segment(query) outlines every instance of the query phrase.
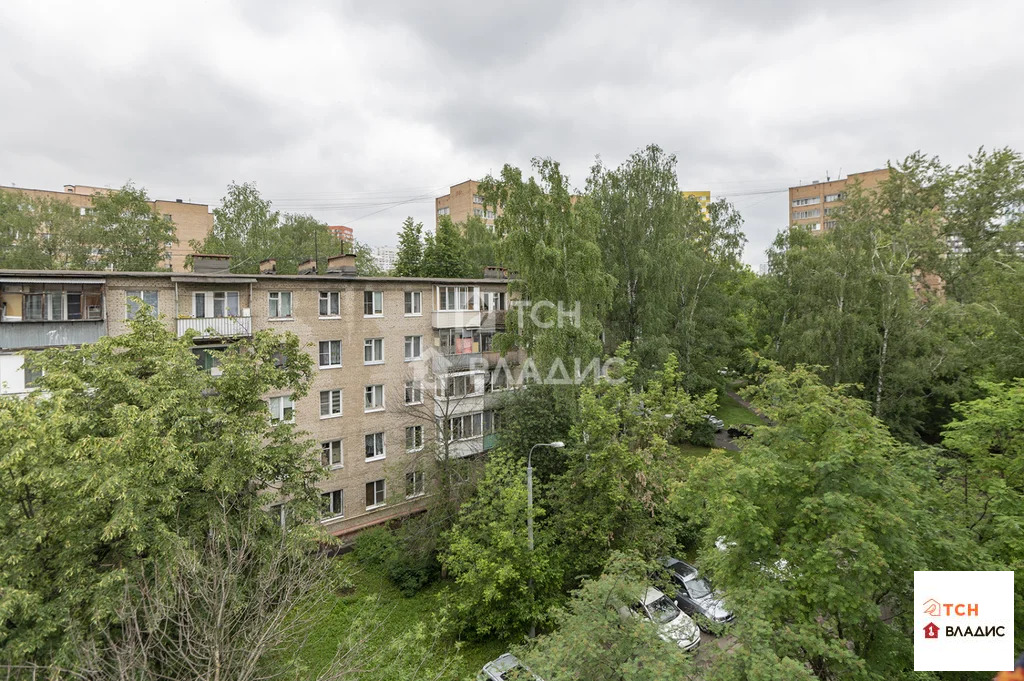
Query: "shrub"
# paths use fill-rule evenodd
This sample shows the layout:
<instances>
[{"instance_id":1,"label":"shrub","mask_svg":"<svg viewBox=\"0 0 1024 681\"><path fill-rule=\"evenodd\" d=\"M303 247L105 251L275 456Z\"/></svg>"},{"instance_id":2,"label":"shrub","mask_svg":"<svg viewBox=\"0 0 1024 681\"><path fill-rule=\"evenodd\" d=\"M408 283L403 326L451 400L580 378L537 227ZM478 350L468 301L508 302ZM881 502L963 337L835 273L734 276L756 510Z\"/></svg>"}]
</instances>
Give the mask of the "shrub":
<instances>
[{"instance_id":1,"label":"shrub","mask_svg":"<svg viewBox=\"0 0 1024 681\"><path fill-rule=\"evenodd\" d=\"M713 447L716 430L714 426L705 419L701 420L691 425L690 428L689 440L693 445L705 447Z\"/></svg>"}]
</instances>

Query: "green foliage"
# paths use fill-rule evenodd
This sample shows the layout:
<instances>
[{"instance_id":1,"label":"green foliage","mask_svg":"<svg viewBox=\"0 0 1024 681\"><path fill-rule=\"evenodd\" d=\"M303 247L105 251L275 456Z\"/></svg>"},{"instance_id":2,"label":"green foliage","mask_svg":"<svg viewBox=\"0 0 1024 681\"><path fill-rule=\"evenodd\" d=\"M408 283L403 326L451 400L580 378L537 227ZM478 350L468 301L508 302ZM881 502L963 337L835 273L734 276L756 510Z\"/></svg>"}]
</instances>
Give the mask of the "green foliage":
<instances>
[{"instance_id":1,"label":"green foliage","mask_svg":"<svg viewBox=\"0 0 1024 681\"><path fill-rule=\"evenodd\" d=\"M949 480L949 493L960 499L955 506L964 527L1003 570L1024 570L1024 379L1018 379L1011 384L982 383L988 396L975 401L956 405L959 419L949 424L943 434L943 444L952 450L951 468L958 473ZM1018 581L1015 588L1016 650L1024 647L1024 585Z\"/></svg>"},{"instance_id":2,"label":"green foliage","mask_svg":"<svg viewBox=\"0 0 1024 681\"><path fill-rule=\"evenodd\" d=\"M391 581L403 596L409 597L437 578L440 572L440 567L432 546L422 546L414 540L419 538L417 533L408 533L404 524L399 530L393 531L383 526L369 529L359 534L354 544L354 554L360 562L381 572ZM409 519L407 523L415 523L417 519Z\"/></svg>"},{"instance_id":3,"label":"green foliage","mask_svg":"<svg viewBox=\"0 0 1024 681\"><path fill-rule=\"evenodd\" d=\"M501 428L498 434L502 449L519 456L524 462L529 449L538 442L566 441L569 436L575 405L563 398L564 394L557 386L545 385L527 385L520 389L503 394L500 402ZM533 460L535 473L545 480L555 474L564 472L564 450L548 450Z\"/></svg>"},{"instance_id":4,"label":"green foliage","mask_svg":"<svg viewBox=\"0 0 1024 681\"><path fill-rule=\"evenodd\" d=\"M714 444L716 429L710 422L706 420L692 424L688 440L692 444L701 447L712 447ZM682 438L673 438L673 444L682 440Z\"/></svg>"},{"instance_id":5,"label":"green foliage","mask_svg":"<svg viewBox=\"0 0 1024 681\"><path fill-rule=\"evenodd\" d=\"M129 182L117 191L92 197L92 208L84 215L76 207L62 200L30 197L20 192L0 191L0 241L5 245L0 252L0 267L34 269L111 269L123 271L147 271L166 268L167 243L176 242L174 226L151 207L144 189L135 187Z\"/></svg>"},{"instance_id":6,"label":"green foliage","mask_svg":"<svg viewBox=\"0 0 1024 681\"><path fill-rule=\"evenodd\" d=\"M131 322L131 332L77 348L52 349L28 356L29 365L44 371L39 391L23 399L0 398L0 466L7 480L0 494L0 608L0 658L15 661L59 662L73 660L79 644L94 638L109 627L125 586L142 570L168 558L174 548L203 532L210 516L262 517L268 536L281 538L274 522L260 511L266 502L265 490L274 487L293 500L288 509L297 526L316 517L320 495L314 484L323 473L311 442L300 440L292 424L271 424L262 396L274 390L302 396L311 374L311 360L294 336L261 332L221 353L219 378L196 369L191 335L180 338L144 313ZM274 359L285 356L282 368ZM295 529L296 540L306 531Z\"/></svg>"},{"instance_id":7,"label":"green foliage","mask_svg":"<svg viewBox=\"0 0 1024 681\"><path fill-rule=\"evenodd\" d=\"M546 681L574 681L580 679L600 679L604 681L674 681L693 677L694 663L674 643L662 640L650 622L634 617L621 617L616 605L632 604L648 585L647 573L653 568L633 555L615 553L599 578L584 581L565 606L554 609L551 616L552 632L540 636L533 645L517 650L518 657Z\"/></svg>"},{"instance_id":8,"label":"green foliage","mask_svg":"<svg viewBox=\"0 0 1024 681\"><path fill-rule=\"evenodd\" d=\"M318 258L318 269L323 269L329 256L340 254L346 247L323 223L308 215L282 214L272 208L272 202L262 196L254 183L230 184L219 207L214 209L214 228L205 240L189 244L198 253L232 255L232 271L242 273L257 273L262 260L275 257L278 273L295 274L300 263L314 258ZM376 274L375 267L366 264L368 249L356 243L351 251L357 253L357 269L362 274Z\"/></svg>"},{"instance_id":9,"label":"green foliage","mask_svg":"<svg viewBox=\"0 0 1024 681\"><path fill-rule=\"evenodd\" d=\"M165 256L169 255L167 244L177 242L174 224L159 214L148 204L149 198L143 188L135 188L129 181L119 190L105 194L98 194L92 197L92 209L89 215L95 242L101 245L97 264L99 269L111 269L121 271L145 271L161 268L166 269Z\"/></svg>"},{"instance_id":10,"label":"green foliage","mask_svg":"<svg viewBox=\"0 0 1024 681\"><path fill-rule=\"evenodd\" d=\"M482 276L484 268L488 266L499 266L501 262L499 255L499 240L493 228L488 225L482 218L470 215L462 226L462 230L466 244L466 255L471 275L477 277Z\"/></svg>"},{"instance_id":11,"label":"green foliage","mask_svg":"<svg viewBox=\"0 0 1024 681\"><path fill-rule=\"evenodd\" d=\"M597 242L596 217L590 201L574 201L568 182L555 161L535 159L532 164L538 178L524 179L520 169L505 165L499 179L489 178L480 184L480 192L489 204L501 207L502 213L496 220L496 231L500 240L499 256L504 264L517 275L509 284L510 291L534 305L546 301L554 305L561 301L565 310L573 310L578 302L580 309L579 320L558 322L557 309L539 308L536 318L540 324L530 323L531 314L524 315L526 323L521 327L516 314L509 314L507 332L497 341L503 349L514 346L525 348L543 376L558 359L566 367L572 367L574 359L579 358L584 366L600 354L601 313L611 298L613 279L602 270L600 249Z\"/></svg>"},{"instance_id":12,"label":"green foliage","mask_svg":"<svg viewBox=\"0 0 1024 681\"><path fill-rule=\"evenodd\" d=\"M713 411L714 393L695 398L682 389L683 377L673 354L641 391L631 385L638 367L624 346L619 355L624 361L612 378L583 389L579 401L579 415L572 428L566 455L566 472L551 484L551 523L560 540L559 549L568 568L567 575L596 574L611 551L640 549L653 555L672 546L675 534L666 503L678 452L668 441L672 437L689 438L693 426L704 421L704 415Z\"/></svg>"},{"instance_id":13,"label":"green foliage","mask_svg":"<svg viewBox=\"0 0 1024 681\"><path fill-rule=\"evenodd\" d=\"M434 234L428 234L423 254L421 276L443 278L461 278L474 276L470 269L466 251L466 243L458 227L454 225L449 217L442 215Z\"/></svg>"},{"instance_id":14,"label":"green foliage","mask_svg":"<svg viewBox=\"0 0 1024 681\"><path fill-rule=\"evenodd\" d=\"M535 551L529 551L527 540L527 499L524 469L515 459L498 450L490 454L477 496L463 506L458 521L447 537L447 548L440 560L458 586L451 609L456 623L467 635L507 637L520 633L530 624L542 620L548 608L560 595L561 573L553 562L551 546L555 539L554 535L535 526ZM543 518L543 508L534 507L535 523Z\"/></svg>"},{"instance_id":15,"label":"green foliage","mask_svg":"<svg viewBox=\"0 0 1024 681\"><path fill-rule=\"evenodd\" d=\"M913 570L979 569L985 564L954 520L946 494L939 485L933 453L899 444L872 413L869 404L848 395L844 387L828 387L812 370L801 366L791 372L765 361L759 382L746 392L764 411L774 425L756 427L752 440L742 446L739 458L713 455L698 461L675 497L681 514L702 519L707 527L700 561L727 595L727 606L741 614L733 630L740 645L719 664L714 679L758 678L881 679L916 678L911 673L913 610L904 606L913 600ZM719 537L727 544L724 551L712 546Z\"/></svg>"},{"instance_id":16,"label":"green foliage","mask_svg":"<svg viewBox=\"0 0 1024 681\"><path fill-rule=\"evenodd\" d=\"M424 255L423 234L423 223L414 223L412 216L406 218L399 236L399 243L396 260L392 274L399 277L416 277L421 276Z\"/></svg>"}]
</instances>

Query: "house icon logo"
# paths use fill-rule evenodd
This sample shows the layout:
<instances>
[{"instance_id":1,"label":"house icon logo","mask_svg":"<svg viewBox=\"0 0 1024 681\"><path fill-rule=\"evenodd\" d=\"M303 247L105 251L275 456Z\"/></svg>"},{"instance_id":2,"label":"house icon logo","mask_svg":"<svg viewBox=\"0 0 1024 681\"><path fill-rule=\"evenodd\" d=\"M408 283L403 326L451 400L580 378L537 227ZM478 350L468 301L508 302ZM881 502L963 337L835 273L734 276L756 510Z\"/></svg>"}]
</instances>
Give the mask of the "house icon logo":
<instances>
[{"instance_id":1,"label":"house icon logo","mask_svg":"<svg viewBox=\"0 0 1024 681\"><path fill-rule=\"evenodd\" d=\"M939 627L931 622L924 626L924 637L927 639L937 639L939 632Z\"/></svg>"},{"instance_id":2,"label":"house icon logo","mask_svg":"<svg viewBox=\"0 0 1024 681\"><path fill-rule=\"evenodd\" d=\"M941 615L941 605L936 599L928 599L924 604L924 613L934 617L937 617Z\"/></svg>"}]
</instances>

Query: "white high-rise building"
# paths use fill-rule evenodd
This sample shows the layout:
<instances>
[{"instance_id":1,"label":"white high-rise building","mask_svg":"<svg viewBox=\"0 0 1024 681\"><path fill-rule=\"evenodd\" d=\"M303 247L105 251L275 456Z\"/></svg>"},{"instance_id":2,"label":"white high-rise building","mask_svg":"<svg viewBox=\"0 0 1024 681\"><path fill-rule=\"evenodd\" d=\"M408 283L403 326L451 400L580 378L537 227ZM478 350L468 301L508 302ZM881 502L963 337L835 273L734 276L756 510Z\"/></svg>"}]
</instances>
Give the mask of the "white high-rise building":
<instances>
[{"instance_id":1,"label":"white high-rise building","mask_svg":"<svg viewBox=\"0 0 1024 681\"><path fill-rule=\"evenodd\" d=\"M377 247L374 252L373 257L375 262L380 269L385 272L392 270L397 258L397 249L393 247Z\"/></svg>"}]
</instances>

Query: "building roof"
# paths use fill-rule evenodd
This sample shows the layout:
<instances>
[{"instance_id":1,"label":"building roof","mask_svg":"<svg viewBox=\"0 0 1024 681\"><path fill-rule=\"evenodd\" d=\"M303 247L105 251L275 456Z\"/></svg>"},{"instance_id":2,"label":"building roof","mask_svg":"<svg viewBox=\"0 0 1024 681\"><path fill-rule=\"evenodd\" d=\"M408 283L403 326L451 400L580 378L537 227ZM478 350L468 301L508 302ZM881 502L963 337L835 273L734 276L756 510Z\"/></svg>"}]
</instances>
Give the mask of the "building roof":
<instances>
[{"instance_id":1,"label":"building roof","mask_svg":"<svg viewBox=\"0 0 1024 681\"><path fill-rule=\"evenodd\" d=\"M363 282L446 284L505 284L509 280L494 278L475 278L469 279L447 278L369 276L333 273L327 274L249 274L231 273L156 271L144 272L126 272L103 270L24 270L0 269L0 278L43 278L64 279L69 278L102 280L115 277L140 278L167 278L181 282L190 281L233 283L232 280L243 279L247 282L252 281L311 280Z\"/></svg>"}]
</instances>

